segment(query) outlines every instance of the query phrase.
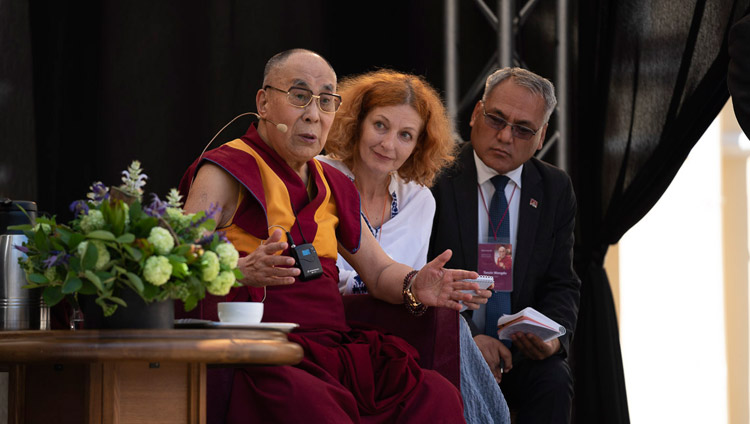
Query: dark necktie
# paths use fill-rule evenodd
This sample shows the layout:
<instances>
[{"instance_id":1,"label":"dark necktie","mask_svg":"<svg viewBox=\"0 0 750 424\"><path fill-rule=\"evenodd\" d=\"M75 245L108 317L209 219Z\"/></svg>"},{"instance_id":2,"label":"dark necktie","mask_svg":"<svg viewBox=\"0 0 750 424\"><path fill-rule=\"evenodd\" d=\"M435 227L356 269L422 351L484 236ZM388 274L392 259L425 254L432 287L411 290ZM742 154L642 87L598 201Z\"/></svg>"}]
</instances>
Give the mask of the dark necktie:
<instances>
[{"instance_id":1,"label":"dark necktie","mask_svg":"<svg viewBox=\"0 0 750 424\"><path fill-rule=\"evenodd\" d=\"M491 199L489 211L489 223L488 234L490 242L501 242L505 243L509 242L510 236L510 213L505 195L505 187L510 179L506 176L502 175L498 175L490 179L495 188L495 192ZM510 314L511 310L511 303L510 292L494 292L486 306L485 329L485 334L493 337L497 337L497 320L503 315Z\"/></svg>"}]
</instances>

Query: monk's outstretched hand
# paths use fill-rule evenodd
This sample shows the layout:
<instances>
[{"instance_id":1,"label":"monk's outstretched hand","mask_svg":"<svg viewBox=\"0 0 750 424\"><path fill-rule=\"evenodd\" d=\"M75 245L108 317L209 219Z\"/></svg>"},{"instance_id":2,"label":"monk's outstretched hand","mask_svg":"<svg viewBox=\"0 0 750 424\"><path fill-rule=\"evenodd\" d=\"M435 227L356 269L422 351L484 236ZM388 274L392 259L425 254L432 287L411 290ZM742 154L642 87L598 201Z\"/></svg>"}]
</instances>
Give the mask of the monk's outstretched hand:
<instances>
[{"instance_id":1,"label":"monk's outstretched hand","mask_svg":"<svg viewBox=\"0 0 750 424\"><path fill-rule=\"evenodd\" d=\"M428 306L446 307L452 309L461 310L462 306L461 302L470 309L477 309L480 304L484 304L491 295L490 290L479 290L479 284L460 281L466 279L474 279L478 277L478 273L470 271L446 269L442 268L452 256L451 250L447 250L424 266L415 277L412 286L412 291L418 300ZM465 293L460 290L467 290L476 292L477 294Z\"/></svg>"},{"instance_id":2,"label":"monk's outstretched hand","mask_svg":"<svg viewBox=\"0 0 750 424\"><path fill-rule=\"evenodd\" d=\"M276 254L287 249L288 245L286 242L281 242L282 232L276 229L267 240L266 240L254 251L246 256L239 259L238 266L245 276L240 282L245 285L253 287L262 287L272 285L285 285L294 283L295 278L300 272L298 268L294 268L294 259L288 256Z\"/></svg>"}]
</instances>

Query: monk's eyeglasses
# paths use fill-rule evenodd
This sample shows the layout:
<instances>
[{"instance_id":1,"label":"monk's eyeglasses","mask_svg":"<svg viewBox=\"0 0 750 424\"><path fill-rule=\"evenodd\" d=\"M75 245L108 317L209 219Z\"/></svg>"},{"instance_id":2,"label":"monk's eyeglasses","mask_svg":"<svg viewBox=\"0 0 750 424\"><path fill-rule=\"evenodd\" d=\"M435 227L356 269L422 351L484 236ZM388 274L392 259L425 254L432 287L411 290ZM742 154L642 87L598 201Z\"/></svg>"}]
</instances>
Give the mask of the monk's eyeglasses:
<instances>
[{"instance_id":1,"label":"monk's eyeglasses","mask_svg":"<svg viewBox=\"0 0 750 424\"><path fill-rule=\"evenodd\" d=\"M317 105L322 112L329 113L335 113L339 108L342 102L342 99L340 95L329 93L322 93L319 95L314 95L312 91L308 89L300 87L292 87L287 90L286 91L269 85L265 85L264 90L270 88L283 93L287 94L287 99L288 103L295 107L304 108L310 104L313 98L315 98Z\"/></svg>"}]
</instances>

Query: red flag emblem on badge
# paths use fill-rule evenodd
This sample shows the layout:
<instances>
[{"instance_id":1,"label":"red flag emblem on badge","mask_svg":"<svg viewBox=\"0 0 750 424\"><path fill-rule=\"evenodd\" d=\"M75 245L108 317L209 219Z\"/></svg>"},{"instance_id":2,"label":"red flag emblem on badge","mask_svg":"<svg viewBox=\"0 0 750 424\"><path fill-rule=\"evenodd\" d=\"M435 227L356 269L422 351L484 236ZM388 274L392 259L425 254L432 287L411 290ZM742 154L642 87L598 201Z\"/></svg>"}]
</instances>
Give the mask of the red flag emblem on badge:
<instances>
[{"instance_id":1,"label":"red flag emblem on badge","mask_svg":"<svg viewBox=\"0 0 750 424\"><path fill-rule=\"evenodd\" d=\"M530 206L535 207L533 208L537 208L538 204L537 200L532 198L531 200L530 198Z\"/></svg>"}]
</instances>

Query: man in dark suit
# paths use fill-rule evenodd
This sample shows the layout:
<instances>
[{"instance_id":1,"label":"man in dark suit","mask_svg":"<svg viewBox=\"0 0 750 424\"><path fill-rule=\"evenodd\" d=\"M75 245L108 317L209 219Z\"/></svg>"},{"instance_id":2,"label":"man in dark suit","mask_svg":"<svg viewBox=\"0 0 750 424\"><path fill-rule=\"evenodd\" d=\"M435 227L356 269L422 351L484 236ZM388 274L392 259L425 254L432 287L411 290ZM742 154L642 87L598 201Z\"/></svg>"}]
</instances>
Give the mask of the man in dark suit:
<instances>
[{"instance_id":1,"label":"man in dark suit","mask_svg":"<svg viewBox=\"0 0 750 424\"><path fill-rule=\"evenodd\" d=\"M495 325L497 317L489 315L491 300L486 308L464 313L476 342L502 389L518 423L569 422L573 388L571 371L566 358L577 318L580 282L572 267L576 202L569 177L561 170L534 158L534 153L542 148L550 116L556 105L553 85L546 79L521 68L504 68L488 76L483 97L476 105L471 116L471 142L462 146L456 163L440 176L432 190L437 207L428 257L433 257L447 248L453 249L453 256L445 267L483 271L479 254L499 242L498 233L504 226L514 257L512 268L513 287L503 313L514 313L530 306L564 326L568 332L563 336L546 342L531 334L515 333L510 350L497 338Z\"/></svg>"}]
</instances>

